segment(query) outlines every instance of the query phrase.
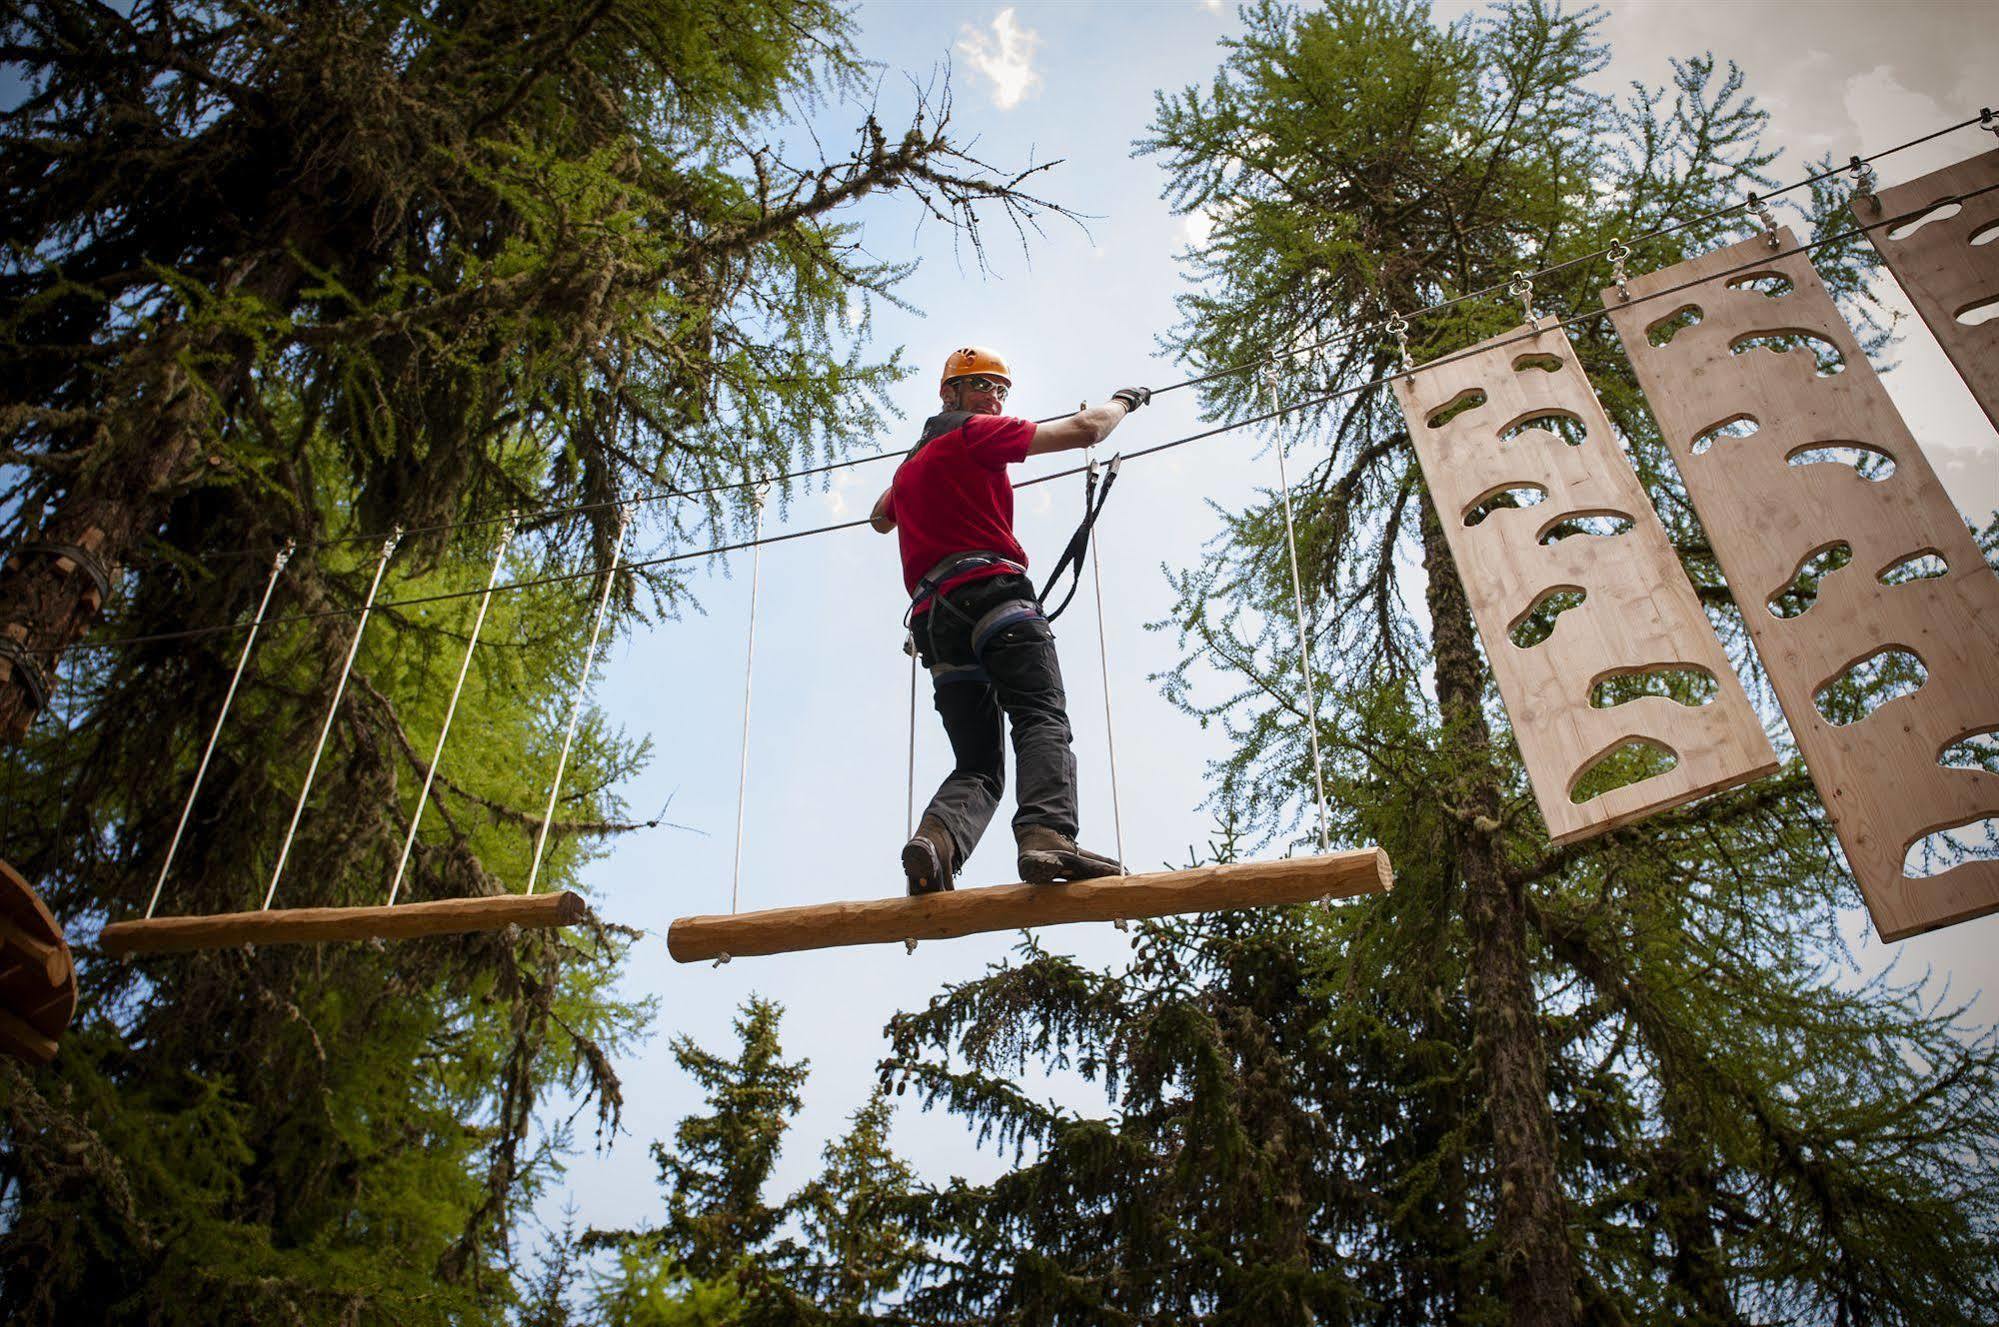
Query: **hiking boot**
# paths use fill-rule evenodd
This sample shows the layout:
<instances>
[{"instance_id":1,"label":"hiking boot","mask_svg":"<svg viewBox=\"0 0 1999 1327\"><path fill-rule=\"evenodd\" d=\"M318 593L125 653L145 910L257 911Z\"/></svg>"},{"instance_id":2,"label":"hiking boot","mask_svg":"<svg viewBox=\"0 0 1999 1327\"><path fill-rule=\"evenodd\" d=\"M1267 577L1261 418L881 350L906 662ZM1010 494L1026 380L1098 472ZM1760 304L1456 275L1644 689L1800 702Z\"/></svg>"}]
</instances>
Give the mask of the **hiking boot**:
<instances>
[{"instance_id":1,"label":"hiking boot","mask_svg":"<svg viewBox=\"0 0 1999 1327\"><path fill-rule=\"evenodd\" d=\"M955 845L951 835L941 822L927 815L921 822L915 834L902 849L901 858L910 897L952 890Z\"/></svg>"},{"instance_id":2,"label":"hiking boot","mask_svg":"<svg viewBox=\"0 0 1999 1327\"><path fill-rule=\"evenodd\" d=\"M1124 875L1123 866L1114 859L1080 848L1073 839L1045 826L1029 825L1017 828L1018 866L1022 880L1029 883L1047 884Z\"/></svg>"}]
</instances>

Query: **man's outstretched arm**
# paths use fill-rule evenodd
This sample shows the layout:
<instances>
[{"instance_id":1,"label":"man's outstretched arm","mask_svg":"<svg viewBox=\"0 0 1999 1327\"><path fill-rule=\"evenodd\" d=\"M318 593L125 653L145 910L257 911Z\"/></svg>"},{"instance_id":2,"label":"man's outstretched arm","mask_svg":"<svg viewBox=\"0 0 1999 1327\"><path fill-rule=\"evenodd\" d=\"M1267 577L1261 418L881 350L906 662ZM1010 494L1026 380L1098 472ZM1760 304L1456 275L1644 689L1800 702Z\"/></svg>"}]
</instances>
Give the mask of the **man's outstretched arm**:
<instances>
[{"instance_id":1,"label":"man's outstretched arm","mask_svg":"<svg viewBox=\"0 0 1999 1327\"><path fill-rule=\"evenodd\" d=\"M1111 400L1096 406L1087 406L1067 418L1038 425L1028 449L1029 455L1089 447L1107 437L1126 416L1148 401L1151 393L1146 388L1124 388L1113 394Z\"/></svg>"},{"instance_id":2,"label":"man's outstretched arm","mask_svg":"<svg viewBox=\"0 0 1999 1327\"><path fill-rule=\"evenodd\" d=\"M877 533L892 533L896 527L896 522L888 510L892 489L883 492L872 508L869 520L871 526Z\"/></svg>"}]
</instances>

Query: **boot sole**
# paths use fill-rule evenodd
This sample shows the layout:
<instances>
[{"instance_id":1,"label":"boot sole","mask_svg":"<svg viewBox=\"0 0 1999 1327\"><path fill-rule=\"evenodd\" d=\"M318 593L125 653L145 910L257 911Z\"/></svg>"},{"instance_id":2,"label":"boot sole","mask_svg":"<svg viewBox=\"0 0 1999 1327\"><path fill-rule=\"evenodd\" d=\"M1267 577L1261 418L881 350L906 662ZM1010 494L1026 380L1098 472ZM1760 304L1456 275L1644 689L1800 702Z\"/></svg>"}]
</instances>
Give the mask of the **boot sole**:
<instances>
[{"instance_id":1,"label":"boot sole","mask_svg":"<svg viewBox=\"0 0 1999 1327\"><path fill-rule=\"evenodd\" d=\"M1089 879L1113 878L1124 875L1124 871L1117 863L1091 855L1037 851L1021 854L1017 860L1023 882L1040 885L1066 883Z\"/></svg>"}]
</instances>

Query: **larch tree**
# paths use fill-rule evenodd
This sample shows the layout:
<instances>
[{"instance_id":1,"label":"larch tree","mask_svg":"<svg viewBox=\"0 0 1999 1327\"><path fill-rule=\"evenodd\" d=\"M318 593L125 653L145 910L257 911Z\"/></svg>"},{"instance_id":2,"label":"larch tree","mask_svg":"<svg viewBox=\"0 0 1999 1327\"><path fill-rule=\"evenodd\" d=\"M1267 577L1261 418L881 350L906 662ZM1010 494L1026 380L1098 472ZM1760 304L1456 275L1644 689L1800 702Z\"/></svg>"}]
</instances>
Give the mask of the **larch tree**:
<instances>
[{"instance_id":1,"label":"larch tree","mask_svg":"<svg viewBox=\"0 0 1999 1327\"><path fill-rule=\"evenodd\" d=\"M1740 72L1703 55L1678 63L1671 87L1605 95L1596 14L1523 1L1439 25L1422 3L1337 0L1321 9L1252 4L1212 84L1162 95L1144 151L1162 161L1172 203L1213 223L1191 254L1175 346L1195 373L1279 358L1297 523L1335 839L1384 846L1398 866L1393 894L1342 907L1145 925L1129 969L1101 974L1036 950L894 1021L888 1069L1022 1159L999 1181L937 1189L915 1224L930 1251L910 1301L934 1321L1304 1323L1978 1322L1996 1289L1999 1047L1918 982L1858 978L1840 928L1859 900L1794 752L1779 774L1585 842L1550 847L1388 378L1400 363L1387 314L1458 301L1411 324L1417 362L1507 330L1522 320L1508 274L1564 265L1535 285L1540 308L1568 316L1596 311L1608 264L1582 260L1625 237L1635 266L1663 267L1739 234L1743 193L1775 184L1759 111ZM1275 495L1223 519L1201 565L1177 576L1181 663L1163 676L1170 697L1232 740L1213 777L1221 856L1307 840L1313 779L1281 508ZM1581 318L1568 333L1732 654L1775 713L1699 527L1606 320ZM1867 258L1849 238L1816 249L1813 259L1876 351L1888 344L1869 315ZM1025 1071L1075 1071L1105 1084L1116 1113L1088 1119L1037 1101L1019 1080ZM1262 410L1264 383L1241 373L1205 385L1216 418ZM1824 183L1802 200L1816 236L1841 228L1839 188ZM1641 764L1605 770L1605 783L1644 777Z\"/></svg>"},{"instance_id":2,"label":"larch tree","mask_svg":"<svg viewBox=\"0 0 1999 1327\"><path fill-rule=\"evenodd\" d=\"M381 903L413 818L423 816L402 898L476 896L523 888L570 697L584 680L590 611L614 555L622 499L644 493L626 553L671 554L747 520L750 484L874 437L900 360L870 350L867 310L904 271L861 248L850 207L883 192L979 243L984 223L1026 228L1054 210L958 150L940 98L897 133L857 104L851 146L815 151L800 118L868 87L844 11L822 0L546 3L51 0L0 7L0 57L19 92L0 110L0 538L0 730L6 731L5 849L82 946L80 1017L50 1068L0 1067L0 1292L23 1321L500 1321L518 1294L513 1232L574 1140L550 1093L566 1087L615 1128L620 1097L610 1058L648 1015L609 990L632 934L595 922L571 934L220 953L123 965L94 960L86 943L97 923L145 911L252 613L280 548L295 545L167 883L162 910L207 913L256 907L289 840L280 904ZM538 884L569 887L607 834L638 829L612 791L646 747L593 709L581 727ZM503 578L540 582L496 599L428 805L416 798L501 528L523 512ZM405 531L341 700L295 841L284 832L390 528ZM612 630L682 600L671 563L617 578Z\"/></svg>"}]
</instances>

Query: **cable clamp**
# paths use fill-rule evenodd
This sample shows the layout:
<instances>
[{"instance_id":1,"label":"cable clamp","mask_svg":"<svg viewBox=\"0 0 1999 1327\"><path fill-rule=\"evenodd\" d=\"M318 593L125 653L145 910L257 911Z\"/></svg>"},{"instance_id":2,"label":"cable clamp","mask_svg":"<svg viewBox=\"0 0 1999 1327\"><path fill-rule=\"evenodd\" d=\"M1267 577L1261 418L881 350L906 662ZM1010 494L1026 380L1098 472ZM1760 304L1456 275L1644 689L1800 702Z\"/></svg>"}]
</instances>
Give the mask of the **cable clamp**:
<instances>
[{"instance_id":1,"label":"cable clamp","mask_svg":"<svg viewBox=\"0 0 1999 1327\"><path fill-rule=\"evenodd\" d=\"M46 675L21 642L8 634L0 634L0 662L10 664L13 678L27 694L34 710L39 711L46 707L49 697L49 689Z\"/></svg>"},{"instance_id":2,"label":"cable clamp","mask_svg":"<svg viewBox=\"0 0 1999 1327\"><path fill-rule=\"evenodd\" d=\"M1780 247L1781 243L1777 233L1777 221L1767 201L1754 191L1750 191L1744 208L1755 215L1763 228L1768 245L1773 249Z\"/></svg>"},{"instance_id":3,"label":"cable clamp","mask_svg":"<svg viewBox=\"0 0 1999 1327\"><path fill-rule=\"evenodd\" d=\"M1414 366L1408 343L1408 320L1399 313L1391 309L1387 325L1387 329L1397 342L1400 366L1405 374L1413 374Z\"/></svg>"},{"instance_id":4,"label":"cable clamp","mask_svg":"<svg viewBox=\"0 0 1999 1327\"><path fill-rule=\"evenodd\" d=\"M1626 265L1632 251L1619 237L1612 240L1606 253L1611 263L1613 280L1618 290L1620 301L1627 302L1631 299L1628 289L1628 275Z\"/></svg>"},{"instance_id":5,"label":"cable clamp","mask_svg":"<svg viewBox=\"0 0 1999 1327\"><path fill-rule=\"evenodd\" d=\"M1990 107L1981 108L1979 120L1980 127L1999 136L1999 118Z\"/></svg>"},{"instance_id":6,"label":"cable clamp","mask_svg":"<svg viewBox=\"0 0 1999 1327\"><path fill-rule=\"evenodd\" d=\"M904 942L906 953L913 956L917 949L918 941L914 938L906 938Z\"/></svg>"},{"instance_id":7,"label":"cable clamp","mask_svg":"<svg viewBox=\"0 0 1999 1327\"><path fill-rule=\"evenodd\" d=\"M718 954L711 967L718 969L730 963L732 956L725 951Z\"/></svg>"},{"instance_id":8,"label":"cable clamp","mask_svg":"<svg viewBox=\"0 0 1999 1327\"><path fill-rule=\"evenodd\" d=\"M1533 284L1524 271L1515 270L1506 290L1521 301L1526 322L1538 329L1540 315L1533 305Z\"/></svg>"},{"instance_id":9,"label":"cable clamp","mask_svg":"<svg viewBox=\"0 0 1999 1327\"><path fill-rule=\"evenodd\" d=\"M1878 213L1881 209L1881 203L1875 192L1876 184L1876 175L1872 167L1857 154L1851 156L1849 168L1855 179L1855 201L1866 201L1871 211Z\"/></svg>"}]
</instances>

